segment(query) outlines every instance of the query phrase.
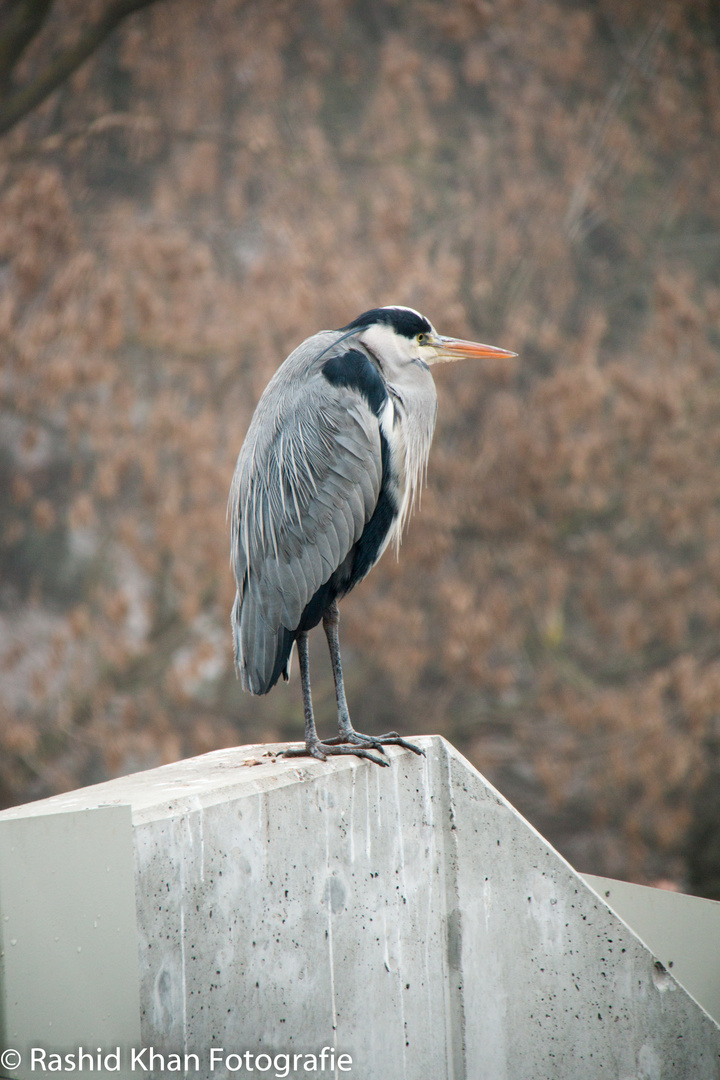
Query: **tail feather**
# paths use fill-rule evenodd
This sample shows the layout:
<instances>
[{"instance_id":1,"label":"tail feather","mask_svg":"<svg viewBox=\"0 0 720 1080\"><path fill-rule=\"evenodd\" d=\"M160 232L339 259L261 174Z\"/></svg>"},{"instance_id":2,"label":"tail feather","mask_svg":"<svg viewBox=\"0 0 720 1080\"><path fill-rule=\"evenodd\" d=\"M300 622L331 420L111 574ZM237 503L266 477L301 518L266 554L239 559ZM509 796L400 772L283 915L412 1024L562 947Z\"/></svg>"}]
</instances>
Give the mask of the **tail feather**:
<instances>
[{"instance_id":1,"label":"tail feather","mask_svg":"<svg viewBox=\"0 0 720 1080\"><path fill-rule=\"evenodd\" d=\"M243 689L255 695L267 694L282 675L287 679L289 674L291 653L296 634L282 625L275 631L262 619L258 605L252 603L251 597L247 592L241 597L238 591L233 607L231 619L235 664Z\"/></svg>"}]
</instances>

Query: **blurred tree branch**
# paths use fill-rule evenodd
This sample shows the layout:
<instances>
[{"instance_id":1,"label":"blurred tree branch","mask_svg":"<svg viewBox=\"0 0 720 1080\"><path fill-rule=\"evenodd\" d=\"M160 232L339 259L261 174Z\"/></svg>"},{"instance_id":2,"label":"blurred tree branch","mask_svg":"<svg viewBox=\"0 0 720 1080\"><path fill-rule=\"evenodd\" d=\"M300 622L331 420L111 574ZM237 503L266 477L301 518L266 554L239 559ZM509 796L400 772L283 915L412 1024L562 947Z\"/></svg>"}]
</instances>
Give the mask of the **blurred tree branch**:
<instances>
[{"instance_id":1,"label":"blurred tree branch","mask_svg":"<svg viewBox=\"0 0 720 1080\"><path fill-rule=\"evenodd\" d=\"M18 85L14 73L25 51L42 30L53 6L53 0L3 0L0 10L0 135L5 134L71 76L96 50L117 26L130 15L156 2L156 0L116 0L108 5L97 21L81 30L75 42L45 62L40 69L27 83Z\"/></svg>"}]
</instances>

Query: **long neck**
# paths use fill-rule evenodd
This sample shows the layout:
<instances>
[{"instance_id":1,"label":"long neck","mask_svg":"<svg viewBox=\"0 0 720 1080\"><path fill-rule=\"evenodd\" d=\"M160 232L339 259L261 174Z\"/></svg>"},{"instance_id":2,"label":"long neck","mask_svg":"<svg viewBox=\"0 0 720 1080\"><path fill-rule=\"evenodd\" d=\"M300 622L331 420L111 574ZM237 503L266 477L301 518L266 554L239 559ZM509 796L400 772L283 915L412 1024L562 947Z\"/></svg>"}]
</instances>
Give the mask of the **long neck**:
<instances>
[{"instance_id":1,"label":"long neck","mask_svg":"<svg viewBox=\"0 0 720 1080\"><path fill-rule=\"evenodd\" d=\"M434 382L429 370L418 367L412 380L403 380L403 385L388 383L397 418L388 437L399 484L399 514L393 530L393 540L398 548L405 524L426 478L428 458L434 430L437 407L437 398Z\"/></svg>"}]
</instances>

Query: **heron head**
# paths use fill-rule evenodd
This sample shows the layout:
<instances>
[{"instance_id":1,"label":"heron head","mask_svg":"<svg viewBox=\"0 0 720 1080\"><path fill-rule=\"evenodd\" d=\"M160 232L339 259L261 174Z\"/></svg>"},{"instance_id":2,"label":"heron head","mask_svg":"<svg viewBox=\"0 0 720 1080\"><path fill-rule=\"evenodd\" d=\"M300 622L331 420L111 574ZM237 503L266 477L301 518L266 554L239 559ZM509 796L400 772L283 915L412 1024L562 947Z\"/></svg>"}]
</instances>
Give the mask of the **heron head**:
<instances>
[{"instance_id":1,"label":"heron head","mask_svg":"<svg viewBox=\"0 0 720 1080\"><path fill-rule=\"evenodd\" d=\"M440 335L426 317L413 309L400 306L388 306L367 311L343 329L347 331L356 331L363 343L381 359L393 359L406 362L419 360L429 365L469 358L513 358L516 353L493 346Z\"/></svg>"}]
</instances>

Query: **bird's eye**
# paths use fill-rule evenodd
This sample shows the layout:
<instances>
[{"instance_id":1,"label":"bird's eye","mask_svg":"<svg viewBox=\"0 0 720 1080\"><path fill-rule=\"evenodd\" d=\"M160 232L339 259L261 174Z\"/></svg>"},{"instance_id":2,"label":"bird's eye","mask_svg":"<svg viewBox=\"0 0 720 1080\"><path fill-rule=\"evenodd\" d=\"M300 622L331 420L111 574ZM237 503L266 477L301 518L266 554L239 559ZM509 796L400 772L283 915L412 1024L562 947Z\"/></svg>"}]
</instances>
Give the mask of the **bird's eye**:
<instances>
[{"instance_id":1,"label":"bird's eye","mask_svg":"<svg viewBox=\"0 0 720 1080\"><path fill-rule=\"evenodd\" d=\"M427 335L421 332L416 335L416 340L419 345L421 345L425 343Z\"/></svg>"}]
</instances>

